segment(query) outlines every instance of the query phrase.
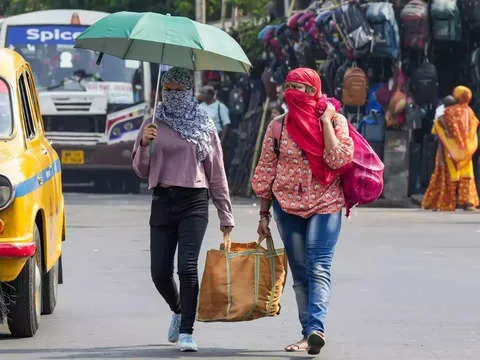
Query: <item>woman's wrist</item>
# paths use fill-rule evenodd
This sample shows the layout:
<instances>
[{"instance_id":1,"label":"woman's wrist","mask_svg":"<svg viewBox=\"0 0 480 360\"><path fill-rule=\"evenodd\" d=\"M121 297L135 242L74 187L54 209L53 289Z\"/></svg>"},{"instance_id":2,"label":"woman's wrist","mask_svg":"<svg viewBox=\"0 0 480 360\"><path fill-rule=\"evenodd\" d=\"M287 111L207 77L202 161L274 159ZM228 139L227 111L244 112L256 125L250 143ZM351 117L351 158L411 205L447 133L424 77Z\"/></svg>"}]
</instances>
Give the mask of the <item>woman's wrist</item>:
<instances>
[{"instance_id":1,"label":"woman's wrist","mask_svg":"<svg viewBox=\"0 0 480 360\"><path fill-rule=\"evenodd\" d=\"M270 210L260 210L259 214L261 218L262 217L271 217L271 215Z\"/></svg>"}]
</instances>

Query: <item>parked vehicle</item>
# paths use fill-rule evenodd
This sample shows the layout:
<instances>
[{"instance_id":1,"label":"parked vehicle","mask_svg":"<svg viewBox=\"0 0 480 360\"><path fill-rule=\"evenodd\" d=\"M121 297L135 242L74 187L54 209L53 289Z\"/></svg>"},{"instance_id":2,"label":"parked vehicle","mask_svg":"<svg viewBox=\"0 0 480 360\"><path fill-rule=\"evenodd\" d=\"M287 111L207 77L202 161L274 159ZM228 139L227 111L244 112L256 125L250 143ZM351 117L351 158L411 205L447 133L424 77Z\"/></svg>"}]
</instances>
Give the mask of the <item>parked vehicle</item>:
<instances>
[{"instance_id":1,"label":"parked vehicle","mask_svg":"<svg viewBox=\"0 0 480 360\"><path fill-rule=\"evenodd\" d=\"M1 294L6 301L8 326L14 337L32 337L39 327L40 314L50 314L54 311L57 300L57 287L62 281L62 244L65 239L65 215L60 162L58 155L46 138L33 74L29 64L17 53L8 49L0 49L0 280Z\"/></svg>"},{"instance_id":2,"label":"parked vehicle","mask_svg":"<svg viewBox=\"0 0 480 360\"><path fill-rule=\"evenodd\" d=\"M96 64L98 54L89 50L74 48L76 38L88 27L109 14L107 13L87 10L57 9L23 14L6 18L0 28L0 46L16 50L30 63L38 87L40 104L47 136L59 154L63 169L63 180L65 185L86 186L95 185L102 192L138 192L140 182L131 169L131 151L139 129L145 117L150 113L152 96L149 63L121 59L105 54L100 65Z\"/></svg>"}]
</instances>

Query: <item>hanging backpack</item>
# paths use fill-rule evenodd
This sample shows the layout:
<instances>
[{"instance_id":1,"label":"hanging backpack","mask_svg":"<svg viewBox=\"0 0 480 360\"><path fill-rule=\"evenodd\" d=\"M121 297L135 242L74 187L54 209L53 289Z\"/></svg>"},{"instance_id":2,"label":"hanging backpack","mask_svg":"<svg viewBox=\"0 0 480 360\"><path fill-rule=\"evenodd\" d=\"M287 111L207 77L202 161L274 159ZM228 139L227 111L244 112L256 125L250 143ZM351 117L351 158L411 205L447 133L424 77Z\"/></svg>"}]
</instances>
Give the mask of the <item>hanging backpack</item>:
<instances>
[{"instance_id":1,"label":"hanging backpack","mask_svg":"<svg viewBox=\"0 0 480 360\"><path fill-rule=\"evenodd\" d=\"M470 64L471 68L470 75L472 84L471 85L473 90L477 92L480 91L480 48L477 48L472 52L471 57L471 62Z\"/></svg>"},{"instance_id":2,"label":"hanging backpack","mask_svg":"<svg viewBox=\"0 0 480 360\"><path fill-rule=\"evenodd\" d=\"M411 0L393 0L394 10L396 14L400 14L400 13L403 9L408 3Z\"/></svg>"},{"instance_id":3,"label":"hanging backpack","mask_svg":"<svg viewBox=\"0 0 480 360\"><path fill-rule=\"evenodd\" d=\"M434 40L441 41L461 41L462 33L461 15L458 7L457 0L432 0L430 12L432 24L432 36Z\"/></svg>"},{"instance_id":4,"label":"hanging backpack","mask_svg":"<svg viewBox=\"0 0 480 360\"><path fill-rule=\"evenodd\" d=\"M400 66L393 79L394 81L394 87L393 92L386 109L385 120L387 128L397 128L403 125L405 121L405 108L407 101L407 97L405 88L406 86L406 80L403 72Z\"/></svg>"},{"instance_id":5,"label":"hanging backpack","mask_svg":"<svg viewBox=\"0 0 480 360\"><path fill-rule=\"evenodd\" d=\"M413 95L414 102L418 105L426 105L428 104L437 105L438 99L439 83L437 70L435 66L427 61L420 65L414 73L411 79L411 91Z\"/></svg>"},{"instance_id":6,"label":"hanging backpack","mask_svg":"<svg viewBox=\"0 0 480 360\"><path fill-rule=\"evenodd\" d=\"M395 16L393 5L385 2L379 2L377 3L369 3L366 14L367 19L373 29L373 38L372 55L378 57L386 57L394 60L398 59L400 52L400 42L398 25Z\"/></svg>"},{"instance_id":7,"label":"hanging backpack","mask_svg":"<svg viewBox=\"0 0 480 360\"><path fill-rule=\"evenodd\" d=\"M334 87L334 97L341 100L342 96L344 83L345 75L347 71L351 66L351 62L347 59L338 67L335 74Z\"/></svg>"},{"instance_id":8,"label":"hanging backpack","mask_svg":"<svg viewBox=\"0 0 480 360\"><path fill-rule=\"evenodd\" d=\"M332 98L335 94L335 78L336 70L338 66L338 59L336 56L332 56L324 61L319 67L319 71L321 79L322 85L322 92Z\"/></svg>"},{"instance_id":9,"label":"hanging backpack","mask_svg":"<svg viewBox=\"0 0 480 360\"><path fill-rule=\"evenodd\" d=\"M312 47L308 41L304 40L295 48L295 53L298 63L299 67L306 67L311 68L315 67L315 59L313 55Z\"/></svg>"},{"instance_id":10,"label":"hanging backpack","mask_svg":"<svg viewBox=\"0 0 480 360\"><path fill-rule=\"evenodd\" d=\"M365 105L367 97L368 84L367 77L365 73L361 68L357 67L352 67L345 72L344 80L342 96L342 101L344 105L351 106L361 106Z\"/></svg>"},{"instance_id":11,"label":"hanging backpack","mask_svg":"<svg viewBox=\"0 0 480 360\"><path fill-rule=\"evenodd\" d=\"M373 31L363 13L359 3L354 2L341 6L342 24L343 31L347 39L347 46L350 50L349 57L352 59L357 59L366 55L370 52L373 35Z\"/></svg>"},{"instance_id":12,"label":"hanging backpack","mask_svg":"<svg viewBox=\"0 0 480 360\"><path fill-rule=\"evenodd\" d=\"M338 15L335 10L328 10L320 13L315 19L315 23L320 32L323 36L323 40L328 44L328 46L338 51L345 50L345 40L340 30L341 18L339 15L342 13L337 9Z\"/></svg>"},{"instance_id":13,"label":"hanging backpack","mask_svg":"<svg viewBox=\"0 0 480 360\"><path fill-rule=\"evenodd\" d=\"M401 12L400 16L401 30L402 46L406 48L421 50L425 49L429 40L429 17L428 4L422 0L411 0L404 8Z\"/></svg>"},{"instance_id":14,"label":"hanging backpack","mask_svg":"<svg viewBox=\"0 0 480 360\"><path fill-rule=\"evenodd\" d=\"M480 0L464 0L462 3L462 12L464 16L465 22L466 27L471 31L478 30L480 27Z\"/></svg>"}]
</instances>

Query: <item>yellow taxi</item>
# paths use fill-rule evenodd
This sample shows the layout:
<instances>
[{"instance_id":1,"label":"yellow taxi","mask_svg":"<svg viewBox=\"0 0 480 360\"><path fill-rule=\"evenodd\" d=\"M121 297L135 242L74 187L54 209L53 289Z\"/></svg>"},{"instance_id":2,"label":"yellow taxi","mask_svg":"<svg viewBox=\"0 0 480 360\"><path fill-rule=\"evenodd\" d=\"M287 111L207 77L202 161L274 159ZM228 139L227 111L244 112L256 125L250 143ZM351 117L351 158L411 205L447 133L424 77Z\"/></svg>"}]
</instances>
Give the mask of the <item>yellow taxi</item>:
<instances>
[{"instance_id":1,"label":"yellow taxi","mask_svg":"<svg viewBox=\"0 0 480 360\"><path fill-rule=\"evenodd\" d=\"M60 160L46 138L33 75L29 64L17 53L8 49L0 49L0 323L6 319L11 333L16 337L32 337L38 329L41 314L51 314L54 310L57 300L57 287L62 281L62 242L65 238L64 200L62 190Z\"/></svg>"}]
</instances>

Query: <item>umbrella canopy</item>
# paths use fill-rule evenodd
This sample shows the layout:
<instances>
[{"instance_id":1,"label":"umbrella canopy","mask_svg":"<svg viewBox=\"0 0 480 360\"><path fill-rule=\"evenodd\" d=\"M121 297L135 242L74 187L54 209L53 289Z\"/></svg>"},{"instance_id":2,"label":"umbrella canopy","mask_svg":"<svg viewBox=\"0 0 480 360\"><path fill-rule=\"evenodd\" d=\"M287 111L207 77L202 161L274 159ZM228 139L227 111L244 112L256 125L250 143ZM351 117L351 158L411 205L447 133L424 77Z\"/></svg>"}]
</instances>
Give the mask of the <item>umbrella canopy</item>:
<instances>
[{"instance_id":1,"label":"umbrella canopy","mask_svg":"<svg viewBox=\"0 0 480 360\"><path fill-rule=\"evenodd\" d=\"M138 60L175 66L195 70L211 70L237 72L250 72L251 64L240 45L229 35L220 29L212 26L196 22L188 18L151 13L119 12L104 17L88 28L77 38L75 47L88 49L115 56L124 59Z\"/></svg>"}]
</instances>

